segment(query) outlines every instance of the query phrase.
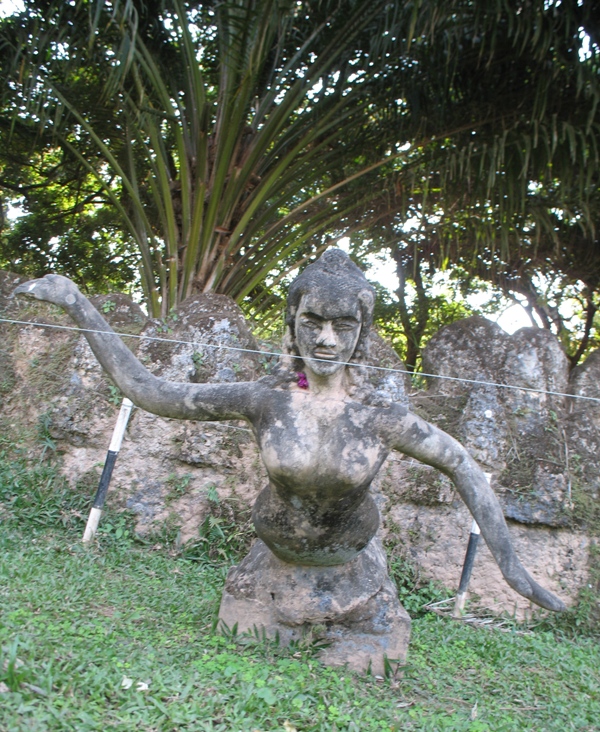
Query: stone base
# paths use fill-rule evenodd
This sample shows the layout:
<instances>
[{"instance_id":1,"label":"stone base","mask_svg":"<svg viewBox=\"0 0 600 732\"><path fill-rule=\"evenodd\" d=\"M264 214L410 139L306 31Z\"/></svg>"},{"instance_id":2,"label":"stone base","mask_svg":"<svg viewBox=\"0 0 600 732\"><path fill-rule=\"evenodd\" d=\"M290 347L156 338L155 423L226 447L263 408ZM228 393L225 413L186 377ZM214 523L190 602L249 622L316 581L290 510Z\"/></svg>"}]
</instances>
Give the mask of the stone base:
<instances>
[{"instance_id":1,"label":"stone base","mask_svg":"<svg viewBox=\"0 0 600 732\"><path fill-rule=\"evenodd\" d=\"M287 644L319 626L319 636L329 644L318 656L325 664L335 666L347 665L351 670L364 671L370 669L375 674L383 674L385 655L390 661L405 662L410 633L410 618L398 600L396 588L388 576L386 557L380 541L374 538L362 553L346 564L326 567L292 565L278 559L261 540L257 540L249 553L238 566L232 567L227 577L219 613L219 622L231 629L236 625L239 633L257 630L272 638L278 635L281 643Z\"/></svg>"}]
</instances>

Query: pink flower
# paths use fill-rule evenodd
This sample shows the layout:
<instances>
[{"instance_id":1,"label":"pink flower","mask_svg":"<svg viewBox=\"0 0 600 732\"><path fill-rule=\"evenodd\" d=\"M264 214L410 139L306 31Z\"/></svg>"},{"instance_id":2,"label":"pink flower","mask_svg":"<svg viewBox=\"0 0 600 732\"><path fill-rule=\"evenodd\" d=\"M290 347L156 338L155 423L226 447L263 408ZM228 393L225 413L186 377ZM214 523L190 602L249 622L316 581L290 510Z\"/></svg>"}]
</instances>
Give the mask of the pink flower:
<instances>
[{"instance_id":1,"label":"pink flower","mask_svg":"<svg viewBox=\"0 0 600 732\"><path fill-rule=\"evenodd\" d=\"M297 377L298 375L297 383L300 389L307 389L310 387L309 386L305 373L299 371Z\"/></svg>"}]
</instances>

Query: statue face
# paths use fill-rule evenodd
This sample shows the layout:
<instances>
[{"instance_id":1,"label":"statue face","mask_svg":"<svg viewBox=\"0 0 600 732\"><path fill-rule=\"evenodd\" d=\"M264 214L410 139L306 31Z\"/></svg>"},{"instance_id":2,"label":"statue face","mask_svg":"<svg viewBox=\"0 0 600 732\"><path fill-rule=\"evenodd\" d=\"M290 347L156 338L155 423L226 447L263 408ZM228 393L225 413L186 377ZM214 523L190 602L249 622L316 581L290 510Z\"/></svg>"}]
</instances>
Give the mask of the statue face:
<instances>
[{"instance_id":1,"label":"statue face","mask_svg":"<svg viewBox=\"0 0 600 732\"><path fill-rule=\"evenodd\" d=\"M297 311L295 323L296 342L300 354L305 360L306 367L316 374L322 376L331 375L344 367L342 364L349 361L353 354L360 335L361 327L361 315L359 306L355 299L338 298L334 300L329 293L313 292L303 296ZM306 359L322 359L312 361ZM328 363L328 361L342 363Z\"/></svg>"}]
</instances>

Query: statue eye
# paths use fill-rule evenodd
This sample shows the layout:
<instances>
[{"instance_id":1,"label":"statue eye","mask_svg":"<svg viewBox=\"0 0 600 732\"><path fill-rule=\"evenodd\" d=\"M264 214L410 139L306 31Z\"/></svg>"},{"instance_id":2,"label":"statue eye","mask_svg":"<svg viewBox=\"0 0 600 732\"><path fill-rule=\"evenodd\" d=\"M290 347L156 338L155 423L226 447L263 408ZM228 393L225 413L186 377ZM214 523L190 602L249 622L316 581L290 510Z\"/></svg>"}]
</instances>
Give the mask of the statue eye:
<instances>
[{"instance_id":1,"label":"statue eye","mask_svg":"<svg viewBox=\"0 0 600 732\"><path fill-rule=\"evenodd\" d=\"M302 326L307 327L311 329L316 330L321 328L321 324L315 320L311 318L304 316L300 321Z\"/></svg>"},{"instance_id":2,"label":"statue eye","mask_svg":"<svg viewBox=\"0 0 600 732\"><path fill-rule=\"evenodd\" d=\"M334 324L334 329L337 331L351 331L356 329L357 325L356 323L346 322L339 322Z\"/></svg>"}]
</instances>

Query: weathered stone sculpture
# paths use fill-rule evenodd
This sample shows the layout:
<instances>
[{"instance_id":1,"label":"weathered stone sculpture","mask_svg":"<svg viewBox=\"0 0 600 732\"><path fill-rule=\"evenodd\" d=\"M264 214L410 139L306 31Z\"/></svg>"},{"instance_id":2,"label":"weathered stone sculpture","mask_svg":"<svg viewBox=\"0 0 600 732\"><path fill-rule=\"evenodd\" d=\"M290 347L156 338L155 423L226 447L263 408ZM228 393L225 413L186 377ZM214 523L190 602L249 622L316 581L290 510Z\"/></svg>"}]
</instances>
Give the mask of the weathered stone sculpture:
<instances>
[{"instance_id":1,"label":"weathered stone sculpture","mask_svg":"<svg viewBox=\"0 0 600 732\"><path fill-rule=\"evenodd\" d=\"M71 281L55 274L21 285L14 291L63 306L80 327L94 331L85 334L99 361L118 386L139 407L166 417L197 420L246 419L253 429L270 481L257 500L252 514L259 539L247 557L229 574L220 613L221 621L240 630L263 627L267 633L289 641L309 626L319 625L331 645L324 653L324 661L336 664L348 662L353 668L381 669L383 656L401 660L406 653L410 624L387 574L385 557L377 536L379 513L368 488L390 450L399 450L449 475L480 527L485 539L508 584L528 599L552 611L564 609L561 601L538 585L525 570L514 553L500 506L480 468L461 445L444 432L409 412L405 406L387 401L371 389L361 367L372 319L374 292L362 273L343 252L333 249L303 271L289 289L286 354L276 375L253 382L225 384L172 383L155 377L147 371Z\"/></svg>"}]
</instances>

